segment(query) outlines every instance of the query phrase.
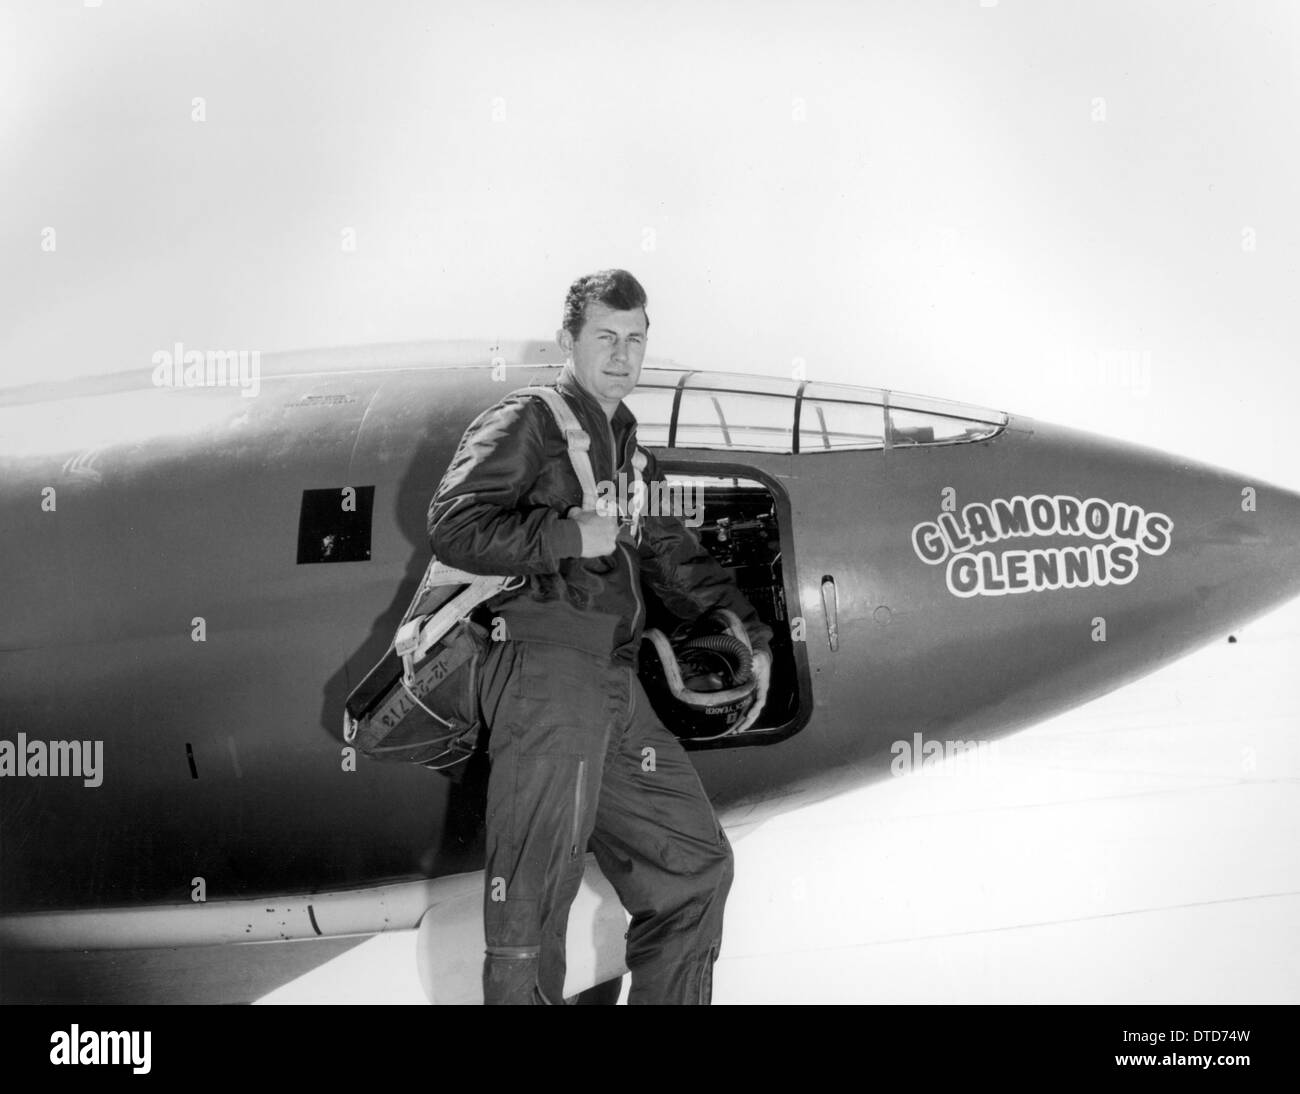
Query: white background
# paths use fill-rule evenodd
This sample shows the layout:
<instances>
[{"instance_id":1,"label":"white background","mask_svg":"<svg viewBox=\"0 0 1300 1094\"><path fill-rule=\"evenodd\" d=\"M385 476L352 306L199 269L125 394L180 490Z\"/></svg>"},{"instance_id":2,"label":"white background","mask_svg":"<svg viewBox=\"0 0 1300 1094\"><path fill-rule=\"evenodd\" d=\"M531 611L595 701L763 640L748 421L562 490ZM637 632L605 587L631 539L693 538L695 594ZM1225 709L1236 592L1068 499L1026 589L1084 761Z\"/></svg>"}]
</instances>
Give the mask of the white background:
<instances>
[{"instance_id":1,"label":"white background","mask_svg":"<svg viewBox=\"0 0 1300 1094\"><path fill-rule=\"evenodd\" d=\"M1151 444L1300 489L1293 432L1300 333L1300 5L1269 3L932 0L866 3L139 3L105 0L101 7L33 2L0 8L0 382L8 384L149 367L156 348L278 349L427 339L552 337L569 280L599 267L629 267L650 292L651 354L693 367L787 375L798 358L812 378L946 396ZM1292 999L1300 992L1294 683L1295 610L1240 644L1212 648L1139 686L1012 739L994 779L895 780L777 820L737 840L738 872L717 979L719 999Z\"/></svg>"}]
</instances>

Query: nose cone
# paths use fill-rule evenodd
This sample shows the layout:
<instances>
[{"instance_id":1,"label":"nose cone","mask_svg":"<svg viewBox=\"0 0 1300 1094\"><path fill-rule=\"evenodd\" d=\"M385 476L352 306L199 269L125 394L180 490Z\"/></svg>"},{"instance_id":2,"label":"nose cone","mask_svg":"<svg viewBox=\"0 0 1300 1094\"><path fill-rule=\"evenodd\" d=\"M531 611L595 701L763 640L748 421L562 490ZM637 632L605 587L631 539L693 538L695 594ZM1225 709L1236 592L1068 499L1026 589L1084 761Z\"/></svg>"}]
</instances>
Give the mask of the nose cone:
<instances>
[{"instance_id":1,"label":"nose cone","mask_svg":"<svg viewBox=\"0 0 1300 1094\"><path fill-rule=\"evenodd\" d=\"M1258 479L1152 449L1034 422L1025 443L1025 456L1056 492L1142 509L1145 523L1133 542L1133 573L1129 581L1098 585L1089 599L1101 613L1143 636L1146 655L1161 659L1217 637L1300 593L1300 495Z\"/></svg>"},{"instance_id":2,"label":"nose cone","mask_svg":"<svg viewBox=\"0 0 1300 1094\"><path fill-rule=\"evenodd\" d=\"M1245 477L1191 466L1185 469L1191 488L1178 499L1187 516L1182 553L1177 558L1194 586L1206 614L1228 620L1250 617L1300 594L1300 494Z\"/></svg>"},{"instance_id":3,"label":"nose cone","mask_svg":"<svg viewBox=\"0 0 1300 1094\"><path fill-rule=\"evenodd\" d=\"M890 626L868 629L872 686L892 696L888 725L944 726L946 732L1003 733L1106 693L1200 646L1224 637L1248 620L1300 594L1300 496L1255 478L1098 435L1012 417L1005 432L989 443L900 452L885 469L898 482L889 496L911 535L868 541L880 574L903 574L897 586L863 590L865 602L890 604ZM942 689L936 690L933 670L918 676L915 665L941 665ZM944 512L935 504L936 485L950 499Z\"/></svg>"},{"instance_id":4,"label":"nose cone","mask_svg":"<svg viewBox=\"0 0 1300 1094\"><path fill-rule=\"evenodd\" d=\"M1162 452L1057 427L1036 425L1032 443L1047 466L1067 461L1078 464L1080 490L1099 486L1115 498L1128 498L1168 516L1173 523L1166 550L1151 560L1143 600L1181 602L1205 630L1225 630L1300 593L1300 495L1256 478Z\"/></svg>"}]
</instances>

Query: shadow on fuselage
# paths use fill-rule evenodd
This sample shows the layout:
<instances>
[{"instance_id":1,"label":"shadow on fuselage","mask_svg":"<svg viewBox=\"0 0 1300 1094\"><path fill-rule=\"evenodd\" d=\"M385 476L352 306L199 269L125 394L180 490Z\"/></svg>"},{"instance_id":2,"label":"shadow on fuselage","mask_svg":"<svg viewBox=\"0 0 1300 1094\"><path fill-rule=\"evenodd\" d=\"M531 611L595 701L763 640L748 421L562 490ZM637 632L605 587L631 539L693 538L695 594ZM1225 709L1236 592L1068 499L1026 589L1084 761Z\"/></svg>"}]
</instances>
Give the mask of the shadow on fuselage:
<instances>
[{"instance_id":1,"label":"shadow on fuselage","mask_svg":"<svg viewBox=\"0 0 1300 1094\"><path fill-rule=\"evenodd\" d=\"M432 409L412 447L407 465L391 495L376 491L375 506L392 506L388 516L410 548L402 578L384 607L372 619L367 637L343 664L323 683L320 728L342 746L342 714L347 696L387 653L398 625L414 596L431 558L427 528L428 507L466 425L486 404L473 410L464 422L444 420ZM485 734L480 736L480 753L446 772L429 771L430 801L436 810L441 802L444 816L435 823L435 840L420 853L419 869L426 876L438 876L480 868L483 857L483 836L488 768ZM520 375L501 387L501 394L540 380L533 370L520 370ZM541 360L556 347L539 342L525 347L524 360ZM431 370L431 389L446 378ZM357 764L375 764L359 756Z\"/></svg>"}]
</instances>

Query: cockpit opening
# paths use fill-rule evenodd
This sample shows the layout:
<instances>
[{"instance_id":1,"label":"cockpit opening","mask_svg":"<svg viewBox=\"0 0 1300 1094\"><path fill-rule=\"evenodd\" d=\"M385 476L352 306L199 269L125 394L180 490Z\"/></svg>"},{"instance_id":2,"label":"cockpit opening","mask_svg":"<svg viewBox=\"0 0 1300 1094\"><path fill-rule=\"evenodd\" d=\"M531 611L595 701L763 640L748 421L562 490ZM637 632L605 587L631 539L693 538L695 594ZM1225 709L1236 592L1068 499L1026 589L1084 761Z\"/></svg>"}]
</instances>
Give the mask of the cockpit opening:
<instances>
[{"instance_id":1,"label":"cockpit opening","mask_svg":"<svg viewBox=\"0 0 1300 1094\"><path fill-rule=\"evenodd\" d=\"M688 501L686 522L704 547L725 568L760 617L773 630L771 688L764 709L753 725L739 735L713 735L703 732L699 719L691 719L687 710L675 718L672 704L656 702L656 709L666 726L681 738L688 748L716 748L768 742L787 738L807 722L812 703L803 643L794 641L787 597L794 588L794 575L783 550L783 530L788 539L788 507L773 488L753 477L671 472L664 475L672 496ZM654 628L668 636L682 620L647 590L647 629Z\"/></svg>"}]
</instances>

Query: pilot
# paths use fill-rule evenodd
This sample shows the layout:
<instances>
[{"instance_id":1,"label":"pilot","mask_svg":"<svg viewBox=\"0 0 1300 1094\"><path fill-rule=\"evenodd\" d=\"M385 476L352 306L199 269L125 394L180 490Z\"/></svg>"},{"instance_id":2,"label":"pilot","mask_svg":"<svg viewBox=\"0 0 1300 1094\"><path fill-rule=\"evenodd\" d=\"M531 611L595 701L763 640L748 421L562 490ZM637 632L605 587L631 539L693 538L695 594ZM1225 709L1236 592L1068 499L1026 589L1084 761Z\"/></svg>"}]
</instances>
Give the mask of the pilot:
<instances>
[{"instance_id":1,"label":"pilot","mask_svg":"<svg viewBox=\"0 0 1300 1094\"><path fill-rule=\"evenodd\" d=\"M527 575L523 588L499 594L485 606L497 632L481 667L480 694L491 762L486 818L484 1002L488 1003L562 1003L568 911L581 883L588 844L631 918L626 947L630 1003L709 1003L733 868L732 850L682 744L658 720L638 680L638 652L646 614L642 582L675 614L688 621L717 606L737 612L754 649L757 700L744 725L756 719L769 690L771 633L725 572L676 515L645 513L633 531L629 515L586 511L564 437L547 407L536 397L510 395L471 422L429 506L428 531L435 556L445 563L472 573ZM607 269L578 279L569 287L558 343L569 357L556 385L588 435L593 476L600 483L634 482L635 418L621 400L638 384L648 329L645 290L628 271ZM646 452L645 481L661 481L654 457Z\"/></svg>"}]
</instances>

